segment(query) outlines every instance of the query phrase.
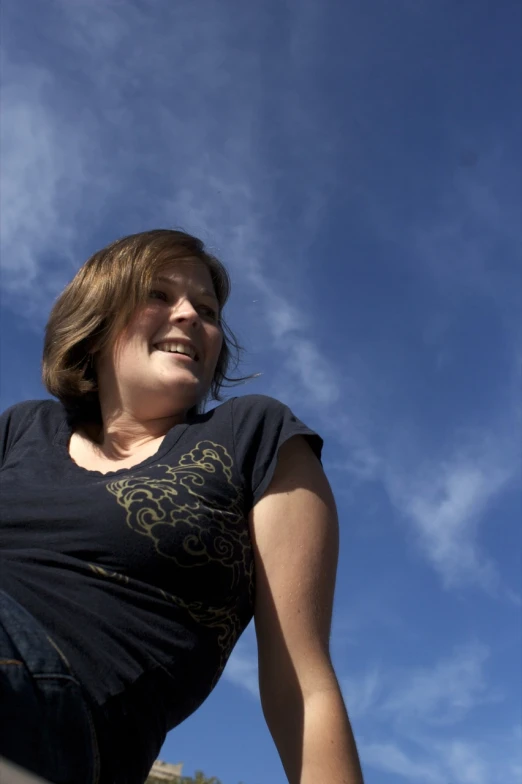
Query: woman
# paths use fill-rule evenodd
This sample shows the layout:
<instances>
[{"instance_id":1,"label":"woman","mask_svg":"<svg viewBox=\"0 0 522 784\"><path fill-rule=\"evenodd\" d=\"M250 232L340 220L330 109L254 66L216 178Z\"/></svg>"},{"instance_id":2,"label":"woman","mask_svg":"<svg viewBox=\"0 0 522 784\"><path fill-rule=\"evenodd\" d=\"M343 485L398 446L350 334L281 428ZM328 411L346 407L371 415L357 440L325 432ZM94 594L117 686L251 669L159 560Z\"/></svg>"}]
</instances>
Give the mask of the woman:
<instances>
[{"instance_id":1,"label":"woman","mask_svg":"<svg viewBox=\"0 0 522 784\"><path fill-rule=\"evenodd\" d=\"M277 400L255 394L234 398L205 413L202 406L211 392L217 400L236 344L221 315L230 290L227 272L196 238L178 231L157 230L126 237L95 254L80 270L55 303L46 330L43 356L43 382L56 400L28 401L13 406L1 416L0 639L0 754L53 782L136 784L144 781L169 729L180 723L204 701L218 680L238 638L254 615L258 641L260 689L264 713L291 784L360 784L362 777L349 722L328 653L337 554L338 530L333 498L320 464L321 440Z\"/></svg>"}]
</instances>

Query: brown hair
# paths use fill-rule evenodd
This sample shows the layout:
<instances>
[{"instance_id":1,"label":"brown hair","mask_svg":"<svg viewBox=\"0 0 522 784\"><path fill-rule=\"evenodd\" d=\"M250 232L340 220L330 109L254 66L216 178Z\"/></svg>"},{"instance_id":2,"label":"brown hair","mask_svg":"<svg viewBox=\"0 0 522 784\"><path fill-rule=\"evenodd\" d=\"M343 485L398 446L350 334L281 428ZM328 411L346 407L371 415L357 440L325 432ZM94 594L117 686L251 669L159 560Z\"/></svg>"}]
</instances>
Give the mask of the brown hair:
<instances>
[{"instance_id":1,"label":"brown hair","mask_svg":"<svg viewBox=\"0 0 522 784\"><path fill-rule=\"evenodd\" d=\"M102 422L92 355L105 349L128 324L137 307L146 302L154 275L161 267L176 260L197 259L203 262L209 270L221 312L230 294L230 278L224 265L214 256L207 252L202 241L181 231L160 229L140 233L121 238L94 254L80 269L55 302L46 325L42 364L42 381L49 393L59 399L66 408L74 410L81 420ZM227 376L233 357L237 368L242 349L233 333L220 315L220 324L224 338L210 390L210 396L217 400L221 399L220 391L227 381L229 386L250 377L232 379Z\"/></svg>"}]
</instances>

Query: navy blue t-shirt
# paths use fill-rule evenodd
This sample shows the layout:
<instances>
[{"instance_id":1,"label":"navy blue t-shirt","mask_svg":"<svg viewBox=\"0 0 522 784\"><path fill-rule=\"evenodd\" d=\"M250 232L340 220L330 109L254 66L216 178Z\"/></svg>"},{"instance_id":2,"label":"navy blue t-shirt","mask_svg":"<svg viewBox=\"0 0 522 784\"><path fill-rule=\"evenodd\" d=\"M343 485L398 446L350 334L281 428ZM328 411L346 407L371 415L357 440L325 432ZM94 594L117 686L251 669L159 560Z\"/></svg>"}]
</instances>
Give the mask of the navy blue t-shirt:
<instances>
[{"instance_id":1,"label":"navy blue t-shirt","mask_svg":"<svg viewBox=\"0 0 522 784\"><path fill-rule=\"evenodd\" d=\"M138 465L104 474L79 467L68 454L68 443L75 424L62 405L54 400L27 401L13 406L0 417L0 586L36 617L63 652L91 700L100 706L135 682L142 675L158 667L169 673L176 688L175 704L167 706L166 727L173 727L197 709L214 687L237 640L253 616L255 584L254 563L247 514L267 489L274 472L279 447L292 435L304 435L320 459L322 440L278 401L256 394L232 399L169 430L157 452Z\"/></svg>"}]
</instances>

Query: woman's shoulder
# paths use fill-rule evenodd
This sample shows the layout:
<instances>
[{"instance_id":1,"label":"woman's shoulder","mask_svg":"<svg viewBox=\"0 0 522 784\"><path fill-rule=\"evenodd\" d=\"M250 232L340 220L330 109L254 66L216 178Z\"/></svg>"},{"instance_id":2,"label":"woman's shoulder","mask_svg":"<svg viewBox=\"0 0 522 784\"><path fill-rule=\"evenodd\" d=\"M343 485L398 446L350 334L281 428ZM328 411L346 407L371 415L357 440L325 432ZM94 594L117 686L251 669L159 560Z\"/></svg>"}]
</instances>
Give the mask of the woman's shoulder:
<instances>
[{"instance_id":1,"label":"woman's shoulder","mask_svg":"<svg viewBox=\"0 0 522 784\"><path fill-rule=\"evenodd\" d=\"M51 399L32 399L23 401L13 404L4 410L1 416L2 421L8 421L12 423L25 422L33 418L38 413L56 413L63 410L61 405L58 401Z\"/></svg>"},{"instance_id":2,"label":"woman's shoulder","mask_svg":"<svg viewBox=\"0 0 522 784\"><path fill-rule=\"evenodd\" d=\"M322 438L295 415L289 407L276 398L266 395L255 394L234 397L212 410L219 422L228 422L232 438L236 463L243 478L247 501L252 505L259 499L268 486L273 475L281 446L293 436L303 436L308 442L316 456L320 461L323 443Z\"/></svg>"},{"instance_id":3,"label":"woman's shoulder","mask_svg":"<svg viewBox=\"0 0 522 784\"><path fill-rule=\"evenodd\" d=\"M213 415L227 414L230 412L234 417L243 415L258 416L262 416L269 412L281 412L289 409L285 404L273 397L262 394L248 394L230 398L217 406L209 412Z\"/></svg>"},{"instance_id":4,"label":"woman's shoulder","mask_svg":"<svg viewBox=\"0 0 522 784\"><path fill-rule=\"evenodd\" d=\"M51 399L27 400L11 405L0 416L0 452L3 460L9 450L33 425L41 420L57 420L63 417L63 408L59 402Z\"/></svg>"},{"instance_id":5,"label":"woman's shoulder","mask_svg":"<svg viewBox=\"0 0 522 784\"><path fill-rule=\"evenodd\" d=\"M253 431L264 425L267 421L274 422L292 414L286 405L274 398L263 394L250 394L232 397L196 417L193 423L205 424L212 427L231 427L234 435L245 430Z\"/></svg>"},{"instance_id":6,"label":"woman's shoulder","mask_svg":"<svg viewBox=\"0 0 522 784\"><path fill-rule=\"evenodd\" d=\"M236 444L242 442L255 444L261 441L266 443L295 434L317 437L317 442L322 441L314 430L310 429L294 412L288 405L273 397L261 394L250 394L231 398L208 413L215 423L230 423Z\"/></svg>"}]
</instances>

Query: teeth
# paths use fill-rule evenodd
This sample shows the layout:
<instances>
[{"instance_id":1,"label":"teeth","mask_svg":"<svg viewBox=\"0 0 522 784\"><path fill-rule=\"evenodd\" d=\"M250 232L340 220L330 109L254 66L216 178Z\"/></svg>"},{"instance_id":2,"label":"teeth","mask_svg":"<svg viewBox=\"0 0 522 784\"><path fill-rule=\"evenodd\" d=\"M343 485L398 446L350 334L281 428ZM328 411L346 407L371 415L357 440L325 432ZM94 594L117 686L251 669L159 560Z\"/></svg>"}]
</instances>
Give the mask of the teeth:
<instances>
[{"instance_id":1,"label":"teeth","mask_svg":"<svg viewBox=\"0 0 522 784\"><path fill-rule=\"evenodd\" d=\"M178 343L162 343L157 345L158 350L168 353L178 353L185 354L195 360L196 354L193 348L184 344Z\"/></svg>"}]
</instances>

